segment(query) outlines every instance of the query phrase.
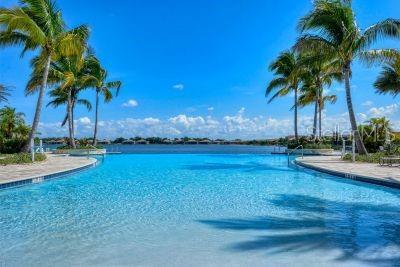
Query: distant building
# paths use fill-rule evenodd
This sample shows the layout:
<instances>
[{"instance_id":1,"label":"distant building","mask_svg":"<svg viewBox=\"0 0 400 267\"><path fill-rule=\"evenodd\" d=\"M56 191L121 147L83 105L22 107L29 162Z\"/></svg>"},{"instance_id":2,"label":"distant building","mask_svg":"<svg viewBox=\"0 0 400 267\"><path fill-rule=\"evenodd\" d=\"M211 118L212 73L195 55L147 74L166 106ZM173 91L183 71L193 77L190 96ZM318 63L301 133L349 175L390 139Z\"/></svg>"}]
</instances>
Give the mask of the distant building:
<instances>
[{"instance_id":1,"label":"distant building","mask_svg":"<svg viewBox=\"0 0 400 267\"><path fill-rule=\"evenodd\" d=\"M126 140L121 143L123 144L135 144L135 141L133 140Z\"/></svg>"},{"instance_id":2,"label":"distant building","mask_svg":"<svg viewBox=\"0 0 400 267\"><path fill-rule=\"evenodd\" d=\"M135 141L134 144L141 144L148 145L150 142L146 140L142 139Z\"/></svg>"},{"instance_id":3,"label":"distant building","mask_svg":"<svg viewBox=\"0 0 400 267\"><path fill-rule=\"evenodd\" d=\"M207 139L205 139L200 141L199 140L198 144L202 144L205 145L213 143L209 140Z\"/></svg>"},{"instance_id":4,"label":"distant building","mask_svg":"<svg viewBox=\"0 0 400 267\"><path fill-rule=\"evenodd\" d=\"M174 141L169 139L165 139L161 142L164 144L173 144L174 142Z\"/></svg>"},{"instance_id":5,"label":"distant building","mask_svg":"<svg viewBox=\"0 0 400 267\"><path fill-rule=\"evenodd\" d=\"M187 144L198 144L198 141L193 139L191 139L185 142Z\"/></svg>"},{"instance_id":6,"label":"distant building","mask_svg":"<svg viewBox=\"0 0 400 267\"><path fill-rule=\"evenodd\" d=\"M175 144L184 144L184 141L182 139L176 138L175 138L173 142Z\"/></svg>"},{"instance_id":7,"label":"distant building","mask_svg":"<svg viewBox=\"0 0 400 267\"><path fill-rule=\"evenodd\" d=\"M104 140L98 140L97 143L100 144L107 145L111 144L111 141L106 139L102 139Z\"/></svg>"},{"instance_id":8,"label":"distant building","mask_svg":"<svg viewBox=\"0 0 400 267\"><path fill-rule=\"evenodd\" d=\"M51 139L53 140L49 140L45 143L50 144L65 144L65 143L64 139Z\"/></svg>"}]
</instances>

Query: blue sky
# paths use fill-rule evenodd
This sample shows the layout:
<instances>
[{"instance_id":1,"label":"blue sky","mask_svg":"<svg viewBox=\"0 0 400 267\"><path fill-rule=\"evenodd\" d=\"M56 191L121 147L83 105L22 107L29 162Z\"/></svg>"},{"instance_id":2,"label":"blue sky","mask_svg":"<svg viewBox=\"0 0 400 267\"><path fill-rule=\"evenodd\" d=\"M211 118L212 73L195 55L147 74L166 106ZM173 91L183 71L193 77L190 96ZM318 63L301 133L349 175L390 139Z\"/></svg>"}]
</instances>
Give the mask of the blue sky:
<instances>
[{"instance_id":1,"label":"blue sky","mask_svg":"<svg viewBox=\"0 0 400 267\"><path fill-rule=\"evenodd\" d=\"M58 0L57 4L62 9L65 20L70 27L88 23L92 31L90 43L108 70L111 79L120 79L124 84L120 94L112 103L101 106L101 137L107 137L144 135L173 136L203 136L233 138L261 138L290 134L292 130L292 114L289 109L293 101L292 97L282 98L268 105L264 96L265 86L272 77L267 68L268 64L283 50L291 47L297 37L296 26L298 19L311 8L311 0L252 1L214 0L193 1L175 0L156 1L122 0L111 2L103 0L90 0L84 1ZM400 126L397 110L399 101L389 96L379 96L375 94L372 85L381 68L366 68L356 63L353 67L353 88L354 106L360 120L373 116L388 115L396 127ZM19 58L20 48L6 48L0 50L0 83L16 86L9 104L24 112L28 121L32 120L36 96L24 97L23 90L30 73L29 62L32 54ZM353 5L361 28L365 28L376 22L389 17L400 18L400 11L397 0L355 0ZM329 91L338 95L339 100L335 106L328 106L324 118L324 127L331 129L338 123L345 128L347 124L346 108L342 84L334 84ZM59 127L65 108L44 108L42 116L41 132L44 136L55 135L65 135L66 130ZM79 107L76 112L78 136L90 135L94 114ZM300 111L301 130L305 132L311 121L312 107ZM400 48L400 40L380 42L376 47ZM8 6L16 5L16 0L3 0L1 5ZM89 90L81 96L93 100L94 93Z\"/></svg>"}]
</instances>

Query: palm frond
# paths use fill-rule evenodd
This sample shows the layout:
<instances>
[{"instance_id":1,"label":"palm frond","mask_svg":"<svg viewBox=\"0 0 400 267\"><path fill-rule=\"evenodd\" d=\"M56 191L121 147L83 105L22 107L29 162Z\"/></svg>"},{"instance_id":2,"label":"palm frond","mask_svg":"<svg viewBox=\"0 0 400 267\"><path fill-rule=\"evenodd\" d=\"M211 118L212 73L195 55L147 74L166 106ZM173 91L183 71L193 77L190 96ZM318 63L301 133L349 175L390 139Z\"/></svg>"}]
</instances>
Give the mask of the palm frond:
<instances>
[{"instance_id":1,"label":"palm frond","mask_svg":"<svg viewBox=\"0 0 400 267\"><path fill-rule=\"evenodd\" d=\"M88 111L91 111L92 109L92 105L89 100L85 99L79 99L77 100L77 104L79 104L85 106Z\"/></svg>"},{"instance_id":2,"label":"palm frond","mask_svg":"<svg viewBox=\"0 0 400 267\"><path fill-rule=\"evenodd\" d=\"M390 62L391 61L397 57L400 57L400 51L399 51L395 49L373 49L375 50L363 51L358 54L361 61L361 62L368 66L377 65Z\"/></svg>"},{"instance_id":3,"label":"palm frond","mask_svg":"<svg viewBox=\"0 0 400 267\"><path fill-rule=\"evenodd\" d=\"M330 55L332 56L336 54L336 45L330 41L320 36L311 34L305 34L300 37L297 40L293 48L300 53L306 53L310 52L314 53L318 53L321 55L326 55L326 56Z\"/></svg>"},{"instance_id":4,"label":"palm frond","mask_svg":"<svg viewBox=\"0 0 400 267\"><path fill-rule=\"evenodd\" d=\"M272 91L273 92L276 89L280 90L286 86L287 86L287 80L285 78L281 77L278 77L271 80L266 89L266 94L265 92L266 97L270 95Z\"/></svg>"},{"instance_id":5,"label":"palm frond","mask_svg":"<svg viewBox=\"0 0 400 267\"><path fill-rule=\"evenodd\" d=\"M105 87L109 88L110 89L116 89L116 96L118 96L120 88L121 88L122 84L122 82L120 81L109 81L111 82L106 82Z\"/></svg>"},{"instance_id":6,"label":"palm frond","mask_svg":"<svg viewBox=\"0 0 400 267\"><path fill-rule=\"evenodd\" d=\"M366 29L363 36L365 41L366 45L370 45L380 39L388 37L396 38L400 38L400 20L398 19L387 19L385 20L380 22L373 25Z\"/></svg>"},{"instance_id":7,"label":"palm frond","mask_svg":"<svg viewBox=\"0 0 400 267\"><path fill-rule=\"evenodd\" d=\"M31 39L33 39L36 43L44 46L46 42L46 35L34 19L26 13L24 9L19 7L11 9L4 8L0 8L0 25L6 25L6 32L10 33L15 31L16 32L20 32L24 34L29 35Z\"/></svg>"}]
</instances>

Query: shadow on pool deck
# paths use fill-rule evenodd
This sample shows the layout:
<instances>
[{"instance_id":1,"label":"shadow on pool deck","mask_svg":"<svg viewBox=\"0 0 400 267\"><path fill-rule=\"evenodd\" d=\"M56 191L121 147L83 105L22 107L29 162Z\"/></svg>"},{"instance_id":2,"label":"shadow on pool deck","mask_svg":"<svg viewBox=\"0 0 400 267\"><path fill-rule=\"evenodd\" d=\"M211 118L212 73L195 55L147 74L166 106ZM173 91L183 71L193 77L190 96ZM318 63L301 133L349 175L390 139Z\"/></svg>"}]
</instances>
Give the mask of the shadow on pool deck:
<instances>
[{"instance_id":1,"label":"shadow on pool deck","mask_svg":"<svg viewBox=\"0 0 400 267\"><path fill-rule=\"evenodd\" d=\"M269 171L290 172L298 172L294 169L286 167L288 166L286 165L282 165L282 167L279 167L271 165L265 163L255 162L248 162L246 163L207 163L195 165L189 165L185 166L186 169L193 170L242 170L248 172L260 171L264 171L269 170Z\"/></svg>"},{"instance_id":2,"label":"shadow on pool deck","mask_svg":"<svg viewBox=\"0 0 400 267\"><path fill-rule=\"evenodd\" d=\"M270 203L288 211L291 215L284 217L262 216L263 217L212 220L200 220L200 222L217 229L244 231L248 230L259 231L261 235L252 240L231 244L224 248L234 252L241 252L257 250L263 250L268 254L287 252L301 253L314 250L326 251L335 249L341 251L341 256L336 259L337 261L356 260L373 264L379 264L400 265L400 222L399 218L400 208L386 205L377 205L365 203L355 203L331 201L318 198L300 195L279 195Z\"/></svg>"}]
</instances>

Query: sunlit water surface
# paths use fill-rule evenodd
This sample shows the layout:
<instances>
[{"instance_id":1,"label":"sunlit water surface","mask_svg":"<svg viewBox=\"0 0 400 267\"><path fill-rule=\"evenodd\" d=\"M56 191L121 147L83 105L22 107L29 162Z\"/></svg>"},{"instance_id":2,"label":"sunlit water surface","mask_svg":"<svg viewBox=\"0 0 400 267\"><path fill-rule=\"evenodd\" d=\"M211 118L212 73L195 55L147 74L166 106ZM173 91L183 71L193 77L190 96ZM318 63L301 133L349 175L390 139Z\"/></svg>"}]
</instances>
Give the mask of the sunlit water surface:
<instances>
[{"instance_id":1,"label":"sunlit water surface","mask_svg":"<svg viewBox=\"0 0 400 267\"><path fill-rule=\"evenodd\" d=\"M287 265L296 266L400 266L400 191L346 180L287 166L287 157L276 155L244 154L125 154L108 156L100 166L72 176L30 186L0 191L0 266L283 266Z\"/></svg>"}]
</instances>

